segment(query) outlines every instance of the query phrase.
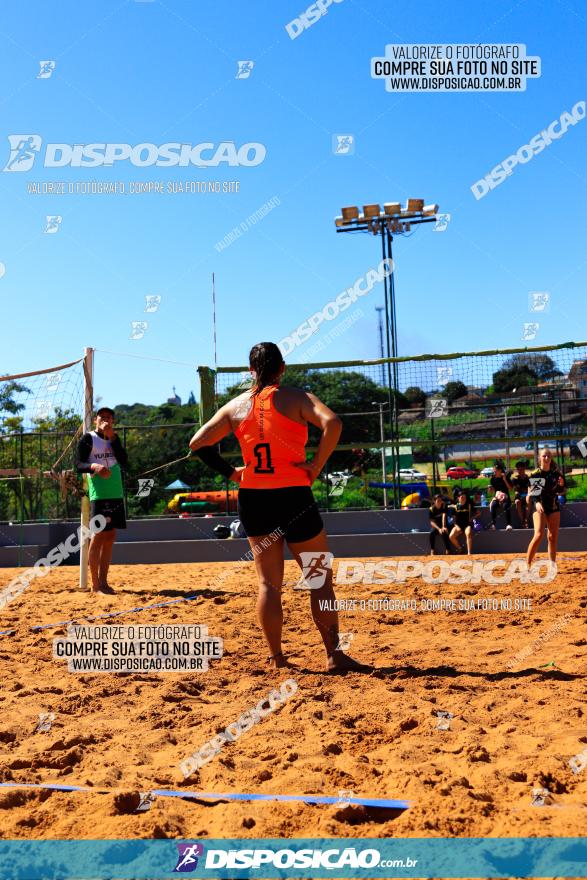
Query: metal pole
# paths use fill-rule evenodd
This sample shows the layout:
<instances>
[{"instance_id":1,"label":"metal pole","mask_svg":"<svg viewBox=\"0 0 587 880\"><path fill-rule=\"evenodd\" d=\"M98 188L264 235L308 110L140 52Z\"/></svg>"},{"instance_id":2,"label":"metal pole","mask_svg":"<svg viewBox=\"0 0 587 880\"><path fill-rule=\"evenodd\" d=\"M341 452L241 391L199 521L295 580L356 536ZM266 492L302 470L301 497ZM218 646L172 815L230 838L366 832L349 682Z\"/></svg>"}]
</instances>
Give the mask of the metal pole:
<instances>
[{"instance_id":1,"label":"metal pole","mask_svg":"<svg viewBox=\"0 0 587 880\"><path fill-rule=\"evenodd\" d=\"M382 471L382 481L385 485L387 482L386 459L384 441L385 443L383 410L383 404L379 402L380 424L380 439L382 444L381 449ZM388 510L388 500L387 487L384 485L383 492L384 509Z\"/></svg>"},{"instance_id":2,"label":"metal pole","mask_svg":"<svg viewBox=\"0 0 587 880\"><path fill-rule=\"evenodd\" d=\"M563 430L562 407L562 403L561 398L562 392L559 388L558 395L558 416L559 424L560 446L561 464L561 468L564 468L564 437Z\"/></svg>"},{"instance_id":3,"label":"metal pole","mask_svg":"<svg viewBox=\"0 0 587 880\"><path fill-rule=\"evenodd\" d=\"M71 507L69 493L65 492L62 508L64 511L64 517L67 521L69 517L70 505ZM60 444L56 442L55 451L55 457L51 460L53 461L57 458L59 454L64 441L68 439L67 435L58 435L61 437ZM60 515L59 510L61 498L61 492L60 494L59 484L55 484L57 492L56 516ZM75 451L74 453L74 462L75 460Z\"/></svg>"},{"instance_id":4,"label":"metal pole","mask_svg":"<svg viewBox=\"0 0 587 880\"><path fill-rule=\"evenodd\" d=\"M125 478L123 482L124 500L125 508L128 512L128 482L125 474ZM122 442L123 444L123 448L126 449L127 447L127 431L126 427L123 427L123 438Z\"/></svg>"},{"instance_id":5,"label":"metal pole","mask_svg":"<svg viewBox=\"0 0 587 880\"><path fill-rule=\"evenodd\" d=\"M401 507L401 493L399 485L400 452L399 441L398 401L399 387L399 377L397 361L393 361L393 405L391 427L393 450L394 480L394 503L397 509ZM388 285L390 301L391 331L392 357L397 358L398 354L396 310L394 273L393 271ZM387 255L388 263L392 265L392 236L386 228Z\"/></svg>"},{"instance_id":6,"label":"metal pole","mask_svg":"<svg viewBox=\"0 0 587 880\"><path fill-rule=\"evenodd\" d=\"M24 433L21 427L19 437L20 441L19 450L19 462L20 476L19 480L20 492L20 503L21 507L20 526L19 551L19 568L22 564L22 553L24 541L24 523L25 509L24 486L23 470L24 468L24 450L23 445Z\"/></svg>"},{"instance_id":7,"label":"metal pole","mask_svg":"<svg viewBox=\"0 0 587 880\"><path fill-rule=\"evenodd\" d=\"M535 393L533 388L532 390L532 410L533 432L534 438L533 442L534 448L534 467L538 466L538 451L537 428L536 403L536 398Z\"/></svg>"},{"instance_id":8,"label":"metal pole","mask_svg":"<svg viewBox=\"0 0 587 880\"><path fill-rule=\"evenodd\" d=\"M384 350L383 331L383 327L382 312L384 311L384 307L380 306L376 306L375 309L378 314L378 325L380 344L380 356L382 359L385 357ZM381 381L382 387L385 383L385 373L383 365L381 367Z\"/></svg>"},{"instance_id":9,"label":"metal pole","mask_svg":"<svg viewBox=\"0 0 587 880\"><path fill-rule=\"evenodd\" d=\"M432 464L433 472L432 476L433 482L433 494L436 494L437 490L437 478L436 455L435 435L434 422L434 418L431 418L430 421L431 438L432 446Z\"/></svg>"},{"instance_id":10,"label":"metal pole","mask_svg":"<svg viewBox=\"0 0 587 880\"><path fill-rule=\"evenodd\" d=\"M510 447L508 433L508 408L507 403L504 408L504 436L505 440L506 462L506 468L509 469L510 467Z\"/></svg>"},{"instance_id":11,"label":"metal pole","mask_svg":"<svg viewBox=\"0 0 587 880\"><path fill-rule=\"evenodd\" d=\"M41 475L37 479L37 484L39 496L39 509L38 514L42 520L44 508L43 505L43 485ZM42 430L39 430L39 462L40 474L42 474L44 469L43 466L42 432Z\"/></svg>"},{"instance_id":12,"label":"metal pole","mask_svg":"<svg viewBox=\"0 0 587 880\"><path fill-rule=\"evenodd\" d=\"M58 518L61 514L61 496L58 482L54 482L55 490L55 518ZM53 448L53 456L52 461L56 460L60 454L60 450L57 438L55 434ZM66 493L64 506L65 512L65 518L67 518L69 511L67 497L67 493Z\"/></svg>"},{"instance_id":13,"label":"metal pole","mask_svg":"<svg viewBox=\"0 0 587 880\"><path fill-rule=\"evenodd\" d=\"M393 505L396 509L399 506L397 502L398 488L396 485L396 470L395 454L393 444L393 420L392 422L393 404L391 365L388 359L387 366L388 400L390 423L390 438L392 442L391 448L393 483ZM384 300L385 306L386 328L387 357L390 358L392 349L391 345L390 330L391 325L390 304L388 289L388 277L384 274ZM386 260L386 246L385 229L383 225L381 227L382 251L382 259Z\"/></svg>"},{"instance_id":14,"label":"metal pole","mask_svg":"<svg viewBox=\"0 0 587 880\"><path fill-rule=\"evenodd\" d=\"M93 404L93 361L94 349L85 347L83 364L84 378L84 397L83 430L85 434L92 429ZM81 537L86 533L80 530L80 570L79 579L80 589L87 590L88 582L88 565L89 539ZM90 503L88 493L88 481L84 474L83 482L85 491L81 500L81 525L88 529L90 518Z\"/></svg>"},{"instance_id":15,"label":"metal pole","mask_svg":"<svg viewBox=\"0 0 587 880\"><path fill-rule=\"evenodd\" d=\"M14 496L14 518L10 512L9 516L10 519L18 520L18 515L19 505L18 499L19 485L16 479L13 486ZM16 468L18 459L18 433L13 433L14 443L14 449L13 454L10 459ZM20 566L20 555L19 557L19 568Z\"/></svg>"},{"instance_id":16,"label":"metal pole","mask_svg":"<svg viewBox=\"0 0 587 880\"><path fill-rule=\"evenodd\" d=\"M561 432L557 430L557 417L556 398L553 390L552 405L553 427L557 435ZM558 455L559 445L559 441L560 440L556 439L555 444L555 455Z\"/></svg>"}]
</instances>

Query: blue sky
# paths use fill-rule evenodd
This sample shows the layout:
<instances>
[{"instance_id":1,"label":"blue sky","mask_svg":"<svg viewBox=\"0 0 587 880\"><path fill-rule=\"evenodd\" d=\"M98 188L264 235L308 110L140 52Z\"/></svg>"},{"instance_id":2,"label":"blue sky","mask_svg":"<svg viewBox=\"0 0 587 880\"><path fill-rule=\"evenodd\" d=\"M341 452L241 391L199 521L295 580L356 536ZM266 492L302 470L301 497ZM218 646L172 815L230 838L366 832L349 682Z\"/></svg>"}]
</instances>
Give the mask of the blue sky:
<instances>
[{"instance_id":1,"label":"blue sky","mask_svg":"<svg viewBox=\"0 0 587 880\"><path fill-rule=\"evenodd\" d=\"M259 142L266 146L266 159L256 168L137 168L124 161L111 168L43 168L39 162L28 172L0 174L0 261L6 267L0 282L3 326L0 373L48 367L77 357L86 345L134 356L96 354L96 391L106 402L161 402L175 385L183 399L197 386L195 365L212 364L211 275L216 272L218 363L244 363L249 347L262 339L280 340L379 261L378 242L370 236L336 236L333 219L342 205L422 198L452 215L446 233L424 226L408 238L394 240L400 354L521 346L529 291L550 291L551 307L532 345L587 338L584 281L587 122L580 122L478 202L469 187L587 95L584 50L586 11L578 0L515 0L392 3L381 0L343 0L293 41L284 26L306 8L305 0L269 4L260 0L206 4L176 0L31 3L4 8L0 30L0 161L3 168L9 156L8 134L36 133L47 143ZM528 54L542 57L542 74L521 93L393 94L370 76L370 58L383 55L387 43L480 43L526 43ZM26 192L30 182L125 181L240 180L239 194L33 195ZM364 316L325 350L320 360L378 357L379 349L375 306L383 303L380 286L359 302ZM280 205L219 254L213 246L273 196ZM354 134L355 155L337 157L331 148L335 133ZM63 216L58 234L44 234L46 215ZM38 80L39 60L56 60L52 77ZM148 320L144 338L131 341L131 321ZM236 79L238 60L254 61L249 79ZM157 313L144 314L146 294L162 297Z\"/></svg>"}]
</instances>

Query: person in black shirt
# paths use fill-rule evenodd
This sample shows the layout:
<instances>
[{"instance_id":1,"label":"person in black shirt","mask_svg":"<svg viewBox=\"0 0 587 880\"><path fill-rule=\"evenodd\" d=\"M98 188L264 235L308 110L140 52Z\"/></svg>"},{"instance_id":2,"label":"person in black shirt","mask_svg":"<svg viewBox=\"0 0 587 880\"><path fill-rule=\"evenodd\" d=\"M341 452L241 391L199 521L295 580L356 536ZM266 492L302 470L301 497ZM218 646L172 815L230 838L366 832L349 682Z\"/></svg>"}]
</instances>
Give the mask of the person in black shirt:
<instances>
[{"instance_id":1,"label":"person in black shirt","mask_svg":"<svg viewBox=\"0 0 587 880\"><path fill-rule=\"evenodd\" d=\"M524 529L528 528L529 498L528 494L530 479L526 471L528 464L527 460L521 460L516 463L516 472L510 480L515 492L514 501L517 513Z\"/></svg>"},{"instance_id":2,"label":"person in black shirt","mask_svg":"<svg viewBox=\"0 0 587 880\"><path fill-rule=\"evenodd\" d=\"M560 524L560 509L559 496L565 492L565 481L554 460L550 448L545 448L539 455L539 468L530 473L530 484L529 493L534 500L535 507L533 516L534 530L534 535L528 547L527 558L528 567L531 567L545 530L548 529L548 554L551 562L556 562L558 535Z\"/></svg>"},{"instance_id":3,"label":"person in black shirt","mask_svg":"<svg viewBox=\"0 0 587 880\"><path fill-rule=\"evenodd\" d=\"M503 507L506 519L506 530L512 530L511 519L511 499L509 494L512 489L512 485L501 461L496 461L494 467L494 474L491 478L488 488L488 492L493 492L495 496L490 503L491 523L490 528L495 529L497 516L501 507Z\"/></svg>"},{"instance_id":4,"label":"person in black shirt","mask_svg":"<svg viewBox=\"0 0 587 880\"><path fill-rule=\"evenodd\" d=\"M436 537L440 535L445 545L446 553L450 554L451 547L447 525L447 508L440 493L434 496L433 502L429 509L429 513L431 530L429 534L431 551L431 555L435 555Z\"/></svg>"},{"instance_id":5,"label":"person in black shirt","mask_svg":"<svg viewBox=\"0 0 587 880\"><path fill-rule=\"evenodd\" d=\"M461 534L465 534L468 555L472 555L473 535L473 521L476 515L474 504L465 491L461 489L458 501L449 508L454 520L454 524L449 536L451 542L454 546L457 552L461 552L460 543L459 538Z\"/></svg>"}]
</instances>

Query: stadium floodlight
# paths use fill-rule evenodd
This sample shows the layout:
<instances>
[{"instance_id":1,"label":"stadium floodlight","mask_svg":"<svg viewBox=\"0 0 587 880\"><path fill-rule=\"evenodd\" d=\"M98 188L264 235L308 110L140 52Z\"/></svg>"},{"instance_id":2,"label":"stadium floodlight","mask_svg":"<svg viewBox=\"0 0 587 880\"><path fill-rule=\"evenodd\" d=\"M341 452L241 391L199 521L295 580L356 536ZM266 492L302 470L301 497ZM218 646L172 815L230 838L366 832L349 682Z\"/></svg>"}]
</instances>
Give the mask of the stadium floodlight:
<instances>
[{"instance_id":1,"label":"stadium floodlight","mask_svg":"<svg viewBox=\"0 0 587 880\"><path fill-rule=\"evenodd\" d=\"M380 204L372 204L370 205L363 205L363 214L366 219L379 218L381 211Z\"/></svg>"},{"instance_id":2,"label":"stadium floodlight","mask_svg":"<svg viewBox=\"0 0 587 880\"><path fill-rule=\"evenodd\" d=\"M412 232L412 228L423 223L435 222L439 205L431 204L424 206L424 199L407 199L406 209L402 209L401 202L384 202L382 211L379 203L364 204L362 214L357 206L342 207L341 215L335 218L336 233L365 232L381 237L382 258L392 267L392 244L393 236ZM394 359L393 364L388 361L385 367L387 371L388 403L390 416L392 464L394 485L393 494L395 507L401 507L401 498L399 487L399 464L400 460L398 410L399 384L399 373L397 363ZM398 358L397 328L395 294L395 271L383 277L387 350L387 359Z\"/></svg>"},{"instance_id":3,"label":"stadium floodlight","mask_svg":"<svg viewBox=\"0 0 587 880\"><path fill-rule=\"evenodd\" d=\"M344 223L350 222L354 220L358 220L359 216L359 209L355 206L351 206L349 207L343 207L341 210L342 218Z\"/></svg>"},{"instance_id":4,"label":"stadium floodlight","mask_svg":"<svg viewBox=\"0 0 587 880\"><path fill-rule=\"evenodd\" d=\"M400 202L388 202L383 204L383 211L378 203L364 205L361 212L357 206L346 206L341 209L341 215L334 218L335 225L338 232L353 231L366 231L375 235L389 233L397 234L410 233L412 225L435 221L439 206L435 204L424 205L424 199L408 199L404 209Z\"/></svg>"}]
</instances>

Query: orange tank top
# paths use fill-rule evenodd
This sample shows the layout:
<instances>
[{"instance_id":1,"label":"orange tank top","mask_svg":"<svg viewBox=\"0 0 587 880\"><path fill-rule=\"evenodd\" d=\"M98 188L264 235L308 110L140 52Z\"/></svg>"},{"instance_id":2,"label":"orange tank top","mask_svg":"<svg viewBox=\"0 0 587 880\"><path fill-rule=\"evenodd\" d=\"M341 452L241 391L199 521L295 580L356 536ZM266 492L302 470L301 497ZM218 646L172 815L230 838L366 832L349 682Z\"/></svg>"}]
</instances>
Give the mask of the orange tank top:
<instances>
[{"instance_id":1,"label":"orange tank top","mask_svg":"<svg viewBox=\"0 0 587 880\"><path fill-rule=\"evenodd\" d=\"M306 460L305 450L308 434L307 427L281 414L275 407L273 398L278 385L264 387L257 395L253 396L253 406L250 412L237 428L235 434L240 445L245 467L240 484L241 488L272 489L310 485L310 479L306 472L294 466L292 462L302 462Z\"/></svg>"}]
</instances>

